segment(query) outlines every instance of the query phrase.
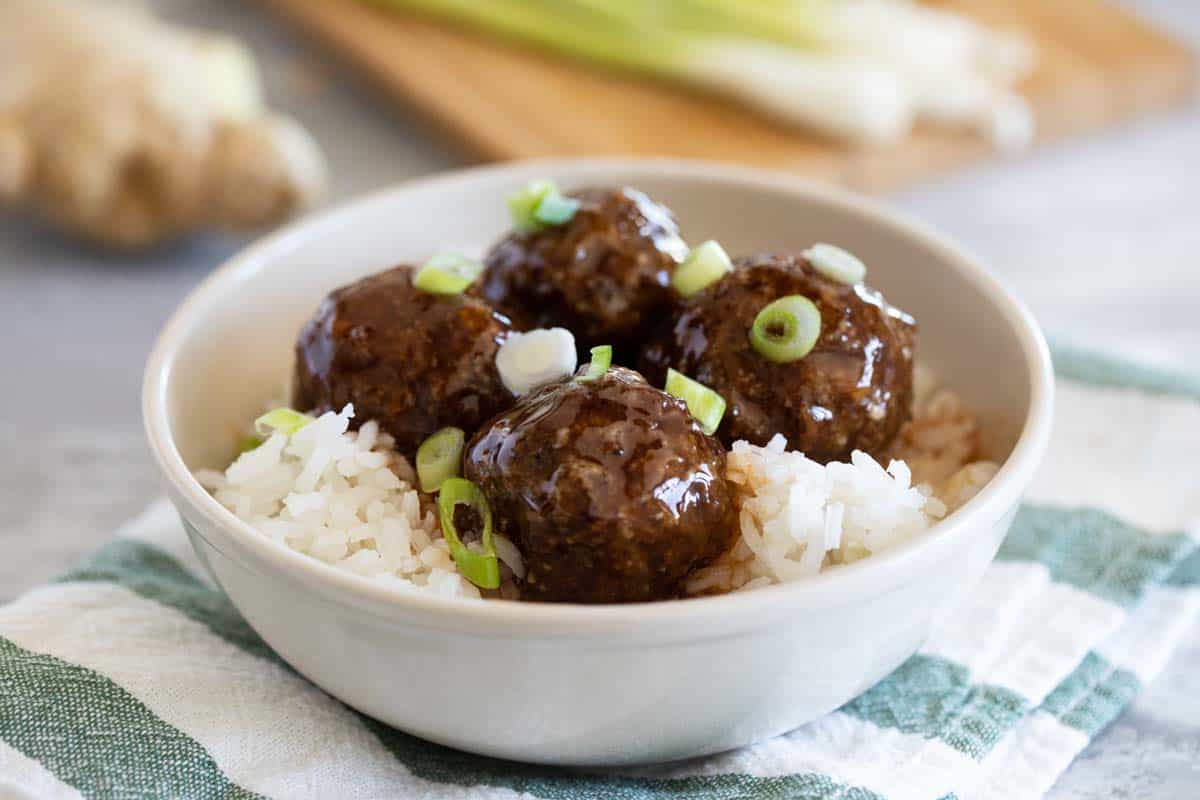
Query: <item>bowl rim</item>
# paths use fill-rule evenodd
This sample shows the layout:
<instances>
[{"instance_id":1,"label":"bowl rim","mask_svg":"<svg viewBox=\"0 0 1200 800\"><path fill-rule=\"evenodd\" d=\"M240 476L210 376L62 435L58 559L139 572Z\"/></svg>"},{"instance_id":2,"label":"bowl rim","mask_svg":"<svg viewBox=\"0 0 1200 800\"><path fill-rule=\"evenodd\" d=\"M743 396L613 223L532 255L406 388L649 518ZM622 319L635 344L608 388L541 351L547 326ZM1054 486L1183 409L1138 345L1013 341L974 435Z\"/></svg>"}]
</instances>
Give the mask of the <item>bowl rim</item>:
<instances>
[{"instance_id":1,"label":"bowl rim","mask_svg":"<svg viewBox=\"0 0 1200 800\"><path fill-rule=\"evenodd\" d=\"M190 292L165 324L146 363L141 407L150 450L175 495L230 538L240 551L265 568L280 570L337 602L386 617L413 617L414 611L432 628L448 622L484 630L551 630L583 636L640 627L771 616L781 607L828 607L850 603L854 597L886 591L988 520L996 520L1015 507L1041 461L1049 441L1054 389L1053 373L1048 345L1032 314L978 260L919 221L843 189L779 172L692 160L620 158L565 158L530 160L454 170L384 188L297 221L245 247L218 267ZM916 537L864 560L799 581L720 595L627 604L592 605L446 598L352 574L267 538L216 501L187 468L175 444L168 420L167 395L178 352L208 308L239 282L316 232L344 225L366 207L391 201L397 195L532 179L550 171L565 180L599 178L613 172L639 173L650 179L700 180L739 185L743 188L797 195L921 241L982 291L1016 334L1032 386L1028 412L1013 450L987 486L959 510Z\"/></svg>"}]
</instances>

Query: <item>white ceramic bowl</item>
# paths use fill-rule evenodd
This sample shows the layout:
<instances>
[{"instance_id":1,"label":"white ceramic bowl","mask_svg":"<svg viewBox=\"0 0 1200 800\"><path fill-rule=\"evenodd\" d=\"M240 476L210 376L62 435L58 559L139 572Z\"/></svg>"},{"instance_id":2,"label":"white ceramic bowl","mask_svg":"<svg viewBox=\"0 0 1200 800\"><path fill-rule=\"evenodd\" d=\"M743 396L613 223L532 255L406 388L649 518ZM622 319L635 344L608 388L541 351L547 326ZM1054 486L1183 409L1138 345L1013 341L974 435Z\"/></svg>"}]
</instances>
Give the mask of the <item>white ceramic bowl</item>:
<instances>
[{"instance_id":1,"label":"white ceramic bowl","mask_svg":"<svg viewBox=\"0 0 1200 800\"><path fill-rule=\"evenodd\" d=\"M143 404L150 444L197 553L250 624L287 661L322 688L359 710L423 738L481 754L555 764L623 764L677 759L726 750L786 732L847 702L913 654L932 627L977 581L994 555L1048 442L1053 383L1047 348L1032 317L977 262L920 226L847 194L780 175L696 163L620 160L528 162L464 171L406 184L299 223L240 253L193 292L167 325L146 367ZM192 477L193 468L224 467L237 434L284 385L298 328L329 289L451 244L485 246L507 229L506 195L536 177L551 177L566 189L595 183L636 185L673 208L689 241L717 238L734 254L773 249L796 252L819 240L845 245L867 261L870 281L920 321L919 356L983 415L990 455L1005 462L998 475L973 501L915 541L811 580L719 597L634 605L592 606L449 600L398 591L343 572L266 539L218 504Z\"/></svg>"}]
</instances>

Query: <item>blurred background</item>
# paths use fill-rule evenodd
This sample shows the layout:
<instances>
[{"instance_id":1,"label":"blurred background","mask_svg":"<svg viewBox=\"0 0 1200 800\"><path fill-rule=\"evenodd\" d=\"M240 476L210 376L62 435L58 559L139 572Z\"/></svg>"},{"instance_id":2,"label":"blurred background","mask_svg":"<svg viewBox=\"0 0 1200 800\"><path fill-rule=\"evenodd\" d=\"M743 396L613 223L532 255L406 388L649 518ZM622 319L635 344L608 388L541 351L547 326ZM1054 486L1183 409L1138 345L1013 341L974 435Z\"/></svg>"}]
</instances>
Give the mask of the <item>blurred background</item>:
<instances>
[{"instance_id":1,"label":"blurred background","mask_svg":"<svg viewBox=\"0 0 1200 800\"><path fill-rule=\"evenodd\" d=\"M117 20L113 40L132 53L162 50L165 104L194 131L219 113L243 126L219 139L225 149L191 163L175 155L182 133L155 128L146 137L147 165L124 173L119 217L86 157L87 148L127 136L155 112L136 102L95 134L91 118L121 104L99 88L122 85L120 70L101 69L105 46L75 45L58 61L44 43L81 34L31 22L32 0L8 0L0 13L0 198L0 303L0 602L61 571L159 493L142 437L138 396L143 362L161 325L186 293L255 234L225 229L257 228L411 178L482 161L537 155L636 154L710 158L786 170L864 190L934 226L974 251L1032 308L1053 341L1127 356L1152 366L1200 371L1200 109L1193 99L1200 7L1194 0L959 0L935 5L965 16L927 21L859 2L853 16L831 17L818 0L802 24L782 30L773 15L783 0L743 4L764 13L744 23L762 47L729 46L724 18L647 18L632 0L524 3L557 28L540 29L509 0L492 4L405 0L374 8L344 0L155 0L144 5L170 23L234 37L201 43L214 54L197 80L226 82L220 104L198 104L170 39ZM1053 797L1184 797L1200 783L1200 722L1171 717L1172 692L1200 696L1196 642L1149 693L1074 766ZM566 34L568 5L597 33L585 42ZM629 47L624 25L654 25L643 47ZM263 91L245 89L248 53L256 60ZM172 166L171 187L148 175L160 157ZM470 34L438 17L448 8L467 22ZM31 156L54 164L31 178ZM536 51L495 40L496 34L534 44ZM399 6L426 6L418 18ZM681 3L719 9L729 3ZM203 208L185 192L203 193Z\"/></svg>"}]
</instances>

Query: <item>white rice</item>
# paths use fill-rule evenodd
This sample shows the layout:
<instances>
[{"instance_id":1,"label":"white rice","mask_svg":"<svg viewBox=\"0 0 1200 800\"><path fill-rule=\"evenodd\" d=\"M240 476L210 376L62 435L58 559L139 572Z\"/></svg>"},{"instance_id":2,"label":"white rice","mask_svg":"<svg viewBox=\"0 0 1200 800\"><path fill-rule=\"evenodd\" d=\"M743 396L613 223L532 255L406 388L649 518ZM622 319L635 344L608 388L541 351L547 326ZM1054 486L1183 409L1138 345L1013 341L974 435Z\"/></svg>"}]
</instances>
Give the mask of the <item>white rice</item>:
<instances>
[{"instance_id":1,"label":"white rice","mask_svg":"<svg viewBox=\"0 0 1200 800\"><path fill-rule=\"evenodd\" d=\"M851 563L915 537L972 498L994 475L998 466L989 461L970 462L978 446L978 423L955 393L942 391L930 393L915 409L913 420L903 429L893 452L908 459L891 458L886 469L864 452L854 451L849 463L820 464L786 448L784 436L776 435L764 448L737 441L729 454L726 476L735 491L739 505L739 536L730 552L714 564L693 574L686 587L688 594L706 594L748 589L810 577L825 569Z\"/></svg>"},{"instance_id":2,"label":"white rice","mask_svg":"<svg viewBox=\"0 0 1200 800\"><path fill-rule=\"evenodd\" d=\"M919 402L912 420L900 434L886 469L865 453L855 451L849 463L818 464L797 452L787 452L784 437L776 435L764 448L737 441L729 454L727 473L739 507L739 535L731 551L714 564L695 572L685 588L692 595L751 589L809 577L825 569L856 561L916 536L975 495L996 472L996 464L970 461L978 445L978 422L957 396L945 391L930 393ZM453 598L518 598L524 566L516 545L497 534L496 551L501 562L502 584L498 591L482 591L460 576L441 532L431 497L416 491L414 470L394 448L394 440L370 420L357 431L348 430L354 407L348 405L339 413L327 412L291 436L275 432L259 447L238 457L224 472L201 470L196 475L220 503L271 539L344 570L403 587Z\"/></svg>"},{"instance_id":3,"label":"white rice","mask_svg":"<svg viewBox=\"0 0 1200 800\"><path fill-rule=\"evenodd\" d=\"M504 583L498 592L483 592L458 574L429 498L413 488L416 479L408 462L394 450L394 440L369 420L357 431L348 431L354 408L348 404L340 413L325 413L293 435L274 433L259 447L240 456L223 473L204 469L196 475L221 504L270 538L348 572L390 582L398 586L434 592L446 597L517 596L512 576L525 574L518 549L499 535L495 537Z\"/></svg>"},{"instance_id":4,"label":"white rice","mask_svg":"<svg viewBox=\"0 0 1200 800\"><path fill-rule=\"evenodd\" d=\"M944 389L929 391L916 402L912 420L903 427L892 446L889 456L907 462L917 482L940 486L971 461L979 447L979 424L975 415L955 392Z\"/></svg>"}]
</instances>

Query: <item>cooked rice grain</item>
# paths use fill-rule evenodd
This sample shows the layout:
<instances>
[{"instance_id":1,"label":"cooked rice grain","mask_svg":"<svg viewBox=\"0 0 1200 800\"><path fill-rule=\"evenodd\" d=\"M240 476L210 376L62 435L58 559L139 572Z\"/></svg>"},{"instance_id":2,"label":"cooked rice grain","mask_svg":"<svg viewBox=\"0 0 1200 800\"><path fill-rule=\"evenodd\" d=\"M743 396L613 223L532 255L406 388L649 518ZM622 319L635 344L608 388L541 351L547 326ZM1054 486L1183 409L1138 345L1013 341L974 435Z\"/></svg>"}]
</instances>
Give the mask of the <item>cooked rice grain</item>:
<instances>
[{"instance_id":1,"label":"cooked rice grain","mask_svg":"<svg viewBox=\"0 0 1200 800\"><path fill-rule=\"evenodd\" d=\"M778 434L764 448L737 441L730 452L726 476L733 485L739 507L739 537L732 550L714 564L693 574L686 587L688 594L706 594L742 590L805 578L836 565L851 563L912 538L970 500L994 476L998 465L987 461L970 462L978 447L978 422L954 392L927 390L893 451L896 456L885 469L864 452L854 451L850 463L817 464L798 452L787 452L785 439Z\"/></svg>"},{"instance_id":2,"label":"cooked rice grain","mask_svg":"<svg viewBox=\"0 0 1200 800\"><path fill-rule=\"evenodd\" d=\"M694 573L685 588L690 595L746 590L807 577L836 565L850 563L914 537L969 500L995 473L997 465L983 461L971 463L978 445L978 422L956 394L944 390L924 392L913 419L902 431L886 469L863 452L854 452L850 463L819 464L786 449L784 437L778 435L764 448L737 441L729 455L727 473L739 506L739 536L730 551L716 563ZM413 467L394 450L394 440L370 420L355 431L348 430L354 407L348 406L339 413L327 412L293 435L275 433L256 449L241 455L223 472L202 469L196 475L220 503L271 539L351 573L449 597L518 599L524 568L517 546L503 537L495 537L503 582L499 590L482 592L459 574L440 531L431 497L416 491Z\"/></svg>"},{"instance_id":3,"label":"cooked rice grain","mask_svg":"<svg viewBox=\"0 0 1200 800\"><path fill-rule=\"evenodd\" d=\"M291 436L275 432L259 447L243 454L222 473L205 469L196 475L225 507L272 539L348 572L393 583L398 586L435 592L443 596L477 598L483 595L514 598L517 594L512 578L525 572L517 548L501 536L496 539L505 586L495 592L483 592L459 575L442 534L430 499L414 489L415 476L409 462L394 451L394 440L370 420L357 431L348 430L354 407L348 405L339 413L327 412Z\"/></svg>"}]
</instances>

